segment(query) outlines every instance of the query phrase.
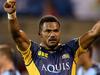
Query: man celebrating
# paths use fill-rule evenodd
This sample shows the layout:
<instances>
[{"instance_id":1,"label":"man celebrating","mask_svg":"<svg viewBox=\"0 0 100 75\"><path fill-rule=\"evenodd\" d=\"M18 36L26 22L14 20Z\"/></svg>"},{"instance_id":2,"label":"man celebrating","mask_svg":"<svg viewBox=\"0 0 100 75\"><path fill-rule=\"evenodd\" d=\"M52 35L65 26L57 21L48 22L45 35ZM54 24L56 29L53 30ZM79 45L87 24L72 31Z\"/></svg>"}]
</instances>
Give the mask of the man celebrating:
<instances>
[{"instance_id":1,"label":"man celebrating","mask_svg":"<svg viewBox=\"0 0 100 75\"><path fill-rule=\"evenodd\" d=\"M76 73L76 65L78 57L81 53L85 51L85 50L96 38L100 36L100 20L96 25L95 23L94 27L82 36L76 39L74 39L68 42L69 43L61 44L60 41L60 22L53 16L45 16L41 18L39 25L39 35L41 39L41 41L40 45L33 42L29 40L23 30L21 30L20 26L17 20L16 11L16 2L13 0L11 1L7 1L4 6L4 8L8 15L9 24L12 36L17 45L18 50L20 51L23 57L26 67L28 71L29 75L75 75Z\"/></svg>"}]
</instances>

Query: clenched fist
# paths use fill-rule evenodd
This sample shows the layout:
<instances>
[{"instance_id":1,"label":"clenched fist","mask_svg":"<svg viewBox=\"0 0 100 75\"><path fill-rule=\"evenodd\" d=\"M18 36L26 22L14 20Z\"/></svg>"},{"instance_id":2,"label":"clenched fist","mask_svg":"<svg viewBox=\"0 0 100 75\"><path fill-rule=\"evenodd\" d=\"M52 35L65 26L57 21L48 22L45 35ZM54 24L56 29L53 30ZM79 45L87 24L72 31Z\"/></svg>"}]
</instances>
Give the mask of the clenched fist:
<instances>
[{"instance_id":1,"label":"clenched fist","mask_svg":"<svg viewBox=\"0 0 100 75\"><path fill-rule=\"evenodd\" d=\"M9 0L5 2L4 5L4 9L7 13L11 14L15 12L16 10L16 4L15 0Z\"/></svg>"}]
</instances>

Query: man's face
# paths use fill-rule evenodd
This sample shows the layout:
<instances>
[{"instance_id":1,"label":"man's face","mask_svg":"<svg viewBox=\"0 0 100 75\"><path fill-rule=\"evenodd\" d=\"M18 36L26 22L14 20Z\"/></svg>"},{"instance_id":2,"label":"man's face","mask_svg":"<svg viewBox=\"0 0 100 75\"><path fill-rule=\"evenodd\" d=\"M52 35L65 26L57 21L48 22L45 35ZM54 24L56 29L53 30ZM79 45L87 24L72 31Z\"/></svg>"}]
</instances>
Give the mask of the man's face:
<instances>
[{"instance_id":1,"label":"man's face","mask_svg":"<svg viewBox=\"0 0 100 75\"><path fill-rule=\"evenodd\" d=\"M60 27L58 23L56 22L45 22L43 25L40 35L42 40L42 44L47 47L49 48L53 48L57 46L60 40Z\"/></svg>"}]
</instances>

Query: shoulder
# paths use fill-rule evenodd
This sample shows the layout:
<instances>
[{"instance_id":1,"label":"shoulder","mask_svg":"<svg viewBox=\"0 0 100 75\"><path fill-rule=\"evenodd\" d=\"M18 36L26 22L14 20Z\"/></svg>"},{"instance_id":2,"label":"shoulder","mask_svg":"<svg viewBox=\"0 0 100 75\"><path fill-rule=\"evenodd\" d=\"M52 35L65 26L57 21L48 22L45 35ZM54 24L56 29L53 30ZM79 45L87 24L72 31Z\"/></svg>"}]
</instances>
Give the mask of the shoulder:
<instances>
[{"instance_id":1,"label":"shoulder","mask_svg":"<svg viewBox=\"0 0 100 75\"><path fill-rule=\"evenodd\" d=\"M31 41L31 45L30 49L35 51L39 49L40 47L40 45L38 43Z\"/></svg>"},{"instance_id":2,"label":"shoulder","mask_svg":"<svg viewBox=\"0 0 100 75\"><path fill-rule=\"evenodd\" d=\"M92 68L100 69L100 64L96 63L94 64L93 64Z\"/></svg>"},{"instance_id":3,"label":"shoulder","mask_svg":"<svg viewBox=\"0 0 100 75\"><path fill-rule=\"evenodd\" d=\"M77 75L81 75L83 71L83 67L79 67L77 71Z\"/></svg>"},{"instance_id":4,"label":"shoulder","mask_svg":"<svg viewBox=\"0 0 100 75\"><path fill-rule=\"evenodd\" d=\"M31 41L31 46L35 47L39 47L39 44L35 42Z\"/></svg>"},{"instance_id":5,"label":"shoulder","mask_svg":"<svg viewBox=\"0 0 100 75\"><path fill-rule=\"evenodd\" d=\"M21 75L19 71L17 69L16 71L16 75Z\"/></svg>"},{"instance_id":6,"label":"shoulder","mask_svg":"<svg viewBox=\"0 0 100 75\"><path fill-rule=\"evenodd\" d=\"M66 43L69 44L77 43L79 39L78 38L75 38L71 39L71 40Z\"/></svg>"},{"instance_id":7,"label":"shoulder","mask_svg":"<svg viewBox=\"0 0 100 75\"><path fill-rule=\"evenodd\" d=\"M96 70L97 74L98 75L100 75L100 64L96 64L98 63L94 64L93 64L92 68L94 68Z\"/></svg>"},{"instance_id":8,"label":"shoulder","mask_svg":"<svg viewBox=\"0 0 100 75\"><path fill-rule=\"evenodd\" d=\"M76 38L74 38L72 39L66 43L65 42L65 46L67 46L73 49L77 49L79 47L79 43L78 40L80 39Z\"/></svg>"}]
</instances>

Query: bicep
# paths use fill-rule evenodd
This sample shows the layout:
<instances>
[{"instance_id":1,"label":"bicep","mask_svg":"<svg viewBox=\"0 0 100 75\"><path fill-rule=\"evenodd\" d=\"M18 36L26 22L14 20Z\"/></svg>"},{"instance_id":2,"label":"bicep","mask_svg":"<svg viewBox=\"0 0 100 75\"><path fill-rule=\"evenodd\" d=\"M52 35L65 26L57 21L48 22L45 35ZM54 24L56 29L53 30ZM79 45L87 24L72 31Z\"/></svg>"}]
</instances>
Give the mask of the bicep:
<instances>
[{"instance_id":1,"label":"bicep","mask_svg":"<svg viewBox=\"0 0 100 75\"><path fill-rule=\"evenodd\" d=\"M93 41L94 41L96 37L91 36L90 33L91 32L88 32L86 33L80 37L79 38L79 43L83 49L84 49L88 48Z\"/></svg>"},{"instance_id":2,"label":"bicep","mask_svg":"<svg viewBox=\"0 0 100 75\"><path fill-rule=\"evenodd\" d=\"M93 26L91 30L90 30L86 33L80 37L80 44L84 49L88 48L89 45L95 40L99 37L100 37L100 21L98 22Z\"/></svg>"},{"instance_id":3,"label":"bicep","mask_svg":"<svg viewBox=\"0 0 100 75\"><path fill-rule=\"evenodd\" d=\"M9 28L13 37L13 38L16 43L18 47L19 48L21 48L19 49L23 51L27 50L28 46L29 47L30 42L26 35L24 31L22 31L18 21L16 17L15 19L11 20L9 20L9 27L11 28Z\"/></svg>"},{"instance_id":4,"label":"bicep","mask_svg":"<svg viewBox=\"0 0 100 75\"><path fill-rule=\"evenodd\" d=\"M77 63L79 59L79 56L84 53L87 52L87 49L84 49L80 43L80 38L78 41L78 47L75 52L74 59L75 62Z\"/></svg>"},{"instance_id":5,"label":"bicep","mask_svg":"<svg viewBox=\"0 0 100 75\"><path fill-rule=\"evenodd\" d=\"M79 47L76 52L75 55L75 59L78 59L80 55L86 52L87 52L88 48L93 41L94 40L96 40L94 38L90 36L88 32L86 33L80 37L79 38L78 42L79 46Z\"/></svg>"},{"instance_id":6,"label":"bicep","mask_svg":"<svg viewBox=\"0 0 100 75\"><path fill-rule=\"evenodd\" d=\"M77 62L78 62L79 56L84 53L87 52L88 49L87 49L90 45L95 39L91 36L89 32L86 33L80 37L79 38L78 42L79 46L79 47L76 51L74 60Z\"/></svg>"}]
</instances>

